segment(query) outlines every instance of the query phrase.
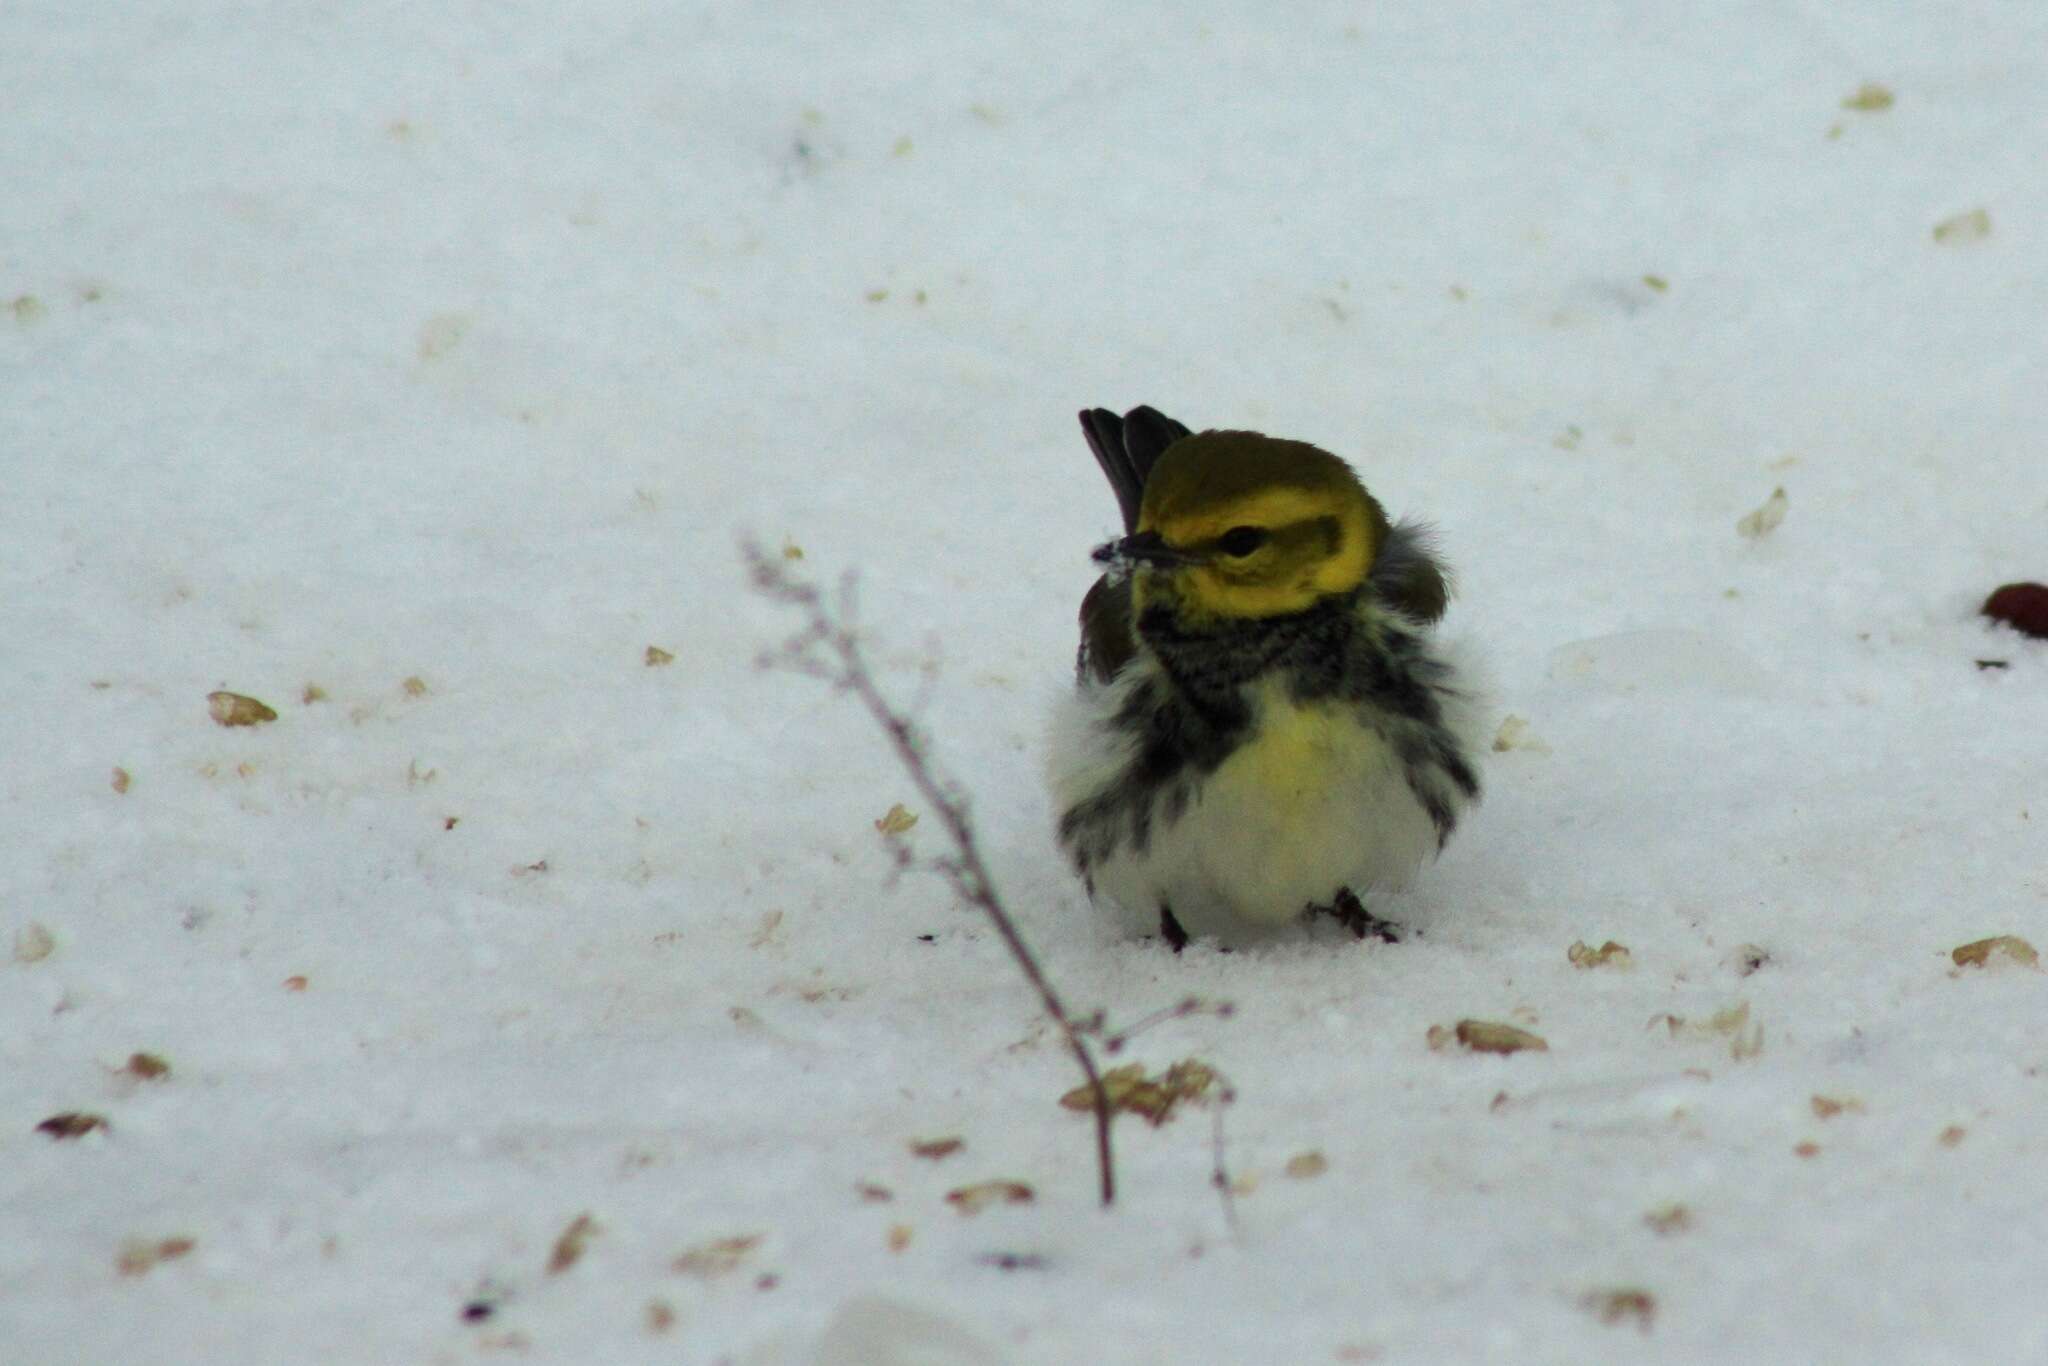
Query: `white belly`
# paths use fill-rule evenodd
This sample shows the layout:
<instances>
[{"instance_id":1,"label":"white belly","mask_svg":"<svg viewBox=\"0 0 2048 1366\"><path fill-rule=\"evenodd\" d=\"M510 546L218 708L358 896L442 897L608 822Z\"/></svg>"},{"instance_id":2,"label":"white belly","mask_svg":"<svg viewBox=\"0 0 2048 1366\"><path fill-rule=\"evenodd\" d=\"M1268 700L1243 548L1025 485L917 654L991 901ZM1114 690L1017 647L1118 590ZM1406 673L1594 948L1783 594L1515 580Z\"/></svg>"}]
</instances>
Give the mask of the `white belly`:
<instances>
[{"instance_id":1,"label":"white belly","mask_svg":"<svg viewBox=\"0 0 2048 1366\"><path fill-rule=\"evenodd\" d=\"M1238 941L1294 921L1309 905L1328 905L1342 887L1361 895L1405 885L1438 847L1437 831L1426 809L1413 795L1398 757L1354 710L1335 704L1294 705L1276 684L1259 695L1254 737L1199 784L1185 812L1169 825L1155 808L1151 838L1143 854L1124 852L1106 859L1093 872L1097 897L1115 902L1141 931L1157 930L1161 904L1169 906L1188 933Z\"/></svg>"}]
</instances>

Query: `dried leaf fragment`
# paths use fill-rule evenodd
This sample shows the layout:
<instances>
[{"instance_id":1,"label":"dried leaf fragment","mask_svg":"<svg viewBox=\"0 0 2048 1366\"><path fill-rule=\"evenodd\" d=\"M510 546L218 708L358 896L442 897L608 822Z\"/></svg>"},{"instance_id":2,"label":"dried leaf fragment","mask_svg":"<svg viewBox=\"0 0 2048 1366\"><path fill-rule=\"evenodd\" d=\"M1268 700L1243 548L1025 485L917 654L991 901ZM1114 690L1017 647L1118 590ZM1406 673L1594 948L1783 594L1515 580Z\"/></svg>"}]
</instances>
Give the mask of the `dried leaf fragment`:
<instances>
[{"instance_id":1,"label":"dried leaf fragment","mask_svg":"<svg viewBox=\"0 0 2048 1366\"><path fill-rule=\"evenodd\" d=\"M1629 950L1618 942L1609 940L1596 949L1576 940L1568 950L1568 960L1576 967L1583 969L1603 967L1627 968L1632 966L1632 958Z\"/></svg>"},{"instance_id":2,"label":"dried leaf fragment","mask_svg":"<svg viewBox=\"0 0 2048 1366\"><path fill-rule=\"evenodd\" d=\"M1328 1169L1329 1163L1325 1155L1318 1151L1311 1150L1300 1153L1289 1158L1284 1167L1285 1174L1292 1179L1311 1179L1325 1173Z\"/></svg>"},{"instance_id":3,"label":"dried leaf fragment","mask_svg":"<svg viewBox=\"0 0 2048 1366\"><path fill-rule=\"evenodd\" d=\"M1533 735L1529 722L1521 716L1510 714L1502 720L1492 743L1493 752L1507 752L1517 750L1541 754L1550 752L1549 746Z\"/></svg>"},{"instance_id":4,"label":"dried leaf fragment","mask_svg":"<svg viewBox=\"0 0 2048 1366\"><path fill-rule=\"evenodd\" d=\"M1163 1124L1180 1102L1202 1102L1217 1079L1213 1069L1197 1059L1187 1059L1173 1064L1158 1078L1147 1077L1143 1064L1129 1064L1105 1071L1101 1079L1111 1113L1126 1112L1140 1115L1156 1126ZM1060 1105L1071 1110L1089 1112L1095 1105L1095 1089L1086 1083L1062 1095Z\"/></svg>"},{"instance_id":5,"label":"dried leaf fragment","mask_svg":"<svg viewBox=\"0 0 2048 1366\"><path fill-rule=\"evenodd\" d=\"M645 1309L645 1319L647 1330L651 1335L659 1336L665 1334L673 1327L676 1317L673 1307L664 1300L657 1298L649 1301Z\"/></svg>"},{"instance_id":6,"label":"dried leaf fragment","mask_svg":"<svg viewBox=\"0 0 2048 1366\"><path fill-rule=\"evenodd\" d=\"M36 963L48 958L55 951L55 940L50 930L40 922L31 921L17 930L13 942L13 956L16 962L24 964Z\"/></svg>"},{"instance_id":7,"label":"dried leaf fragment","mask_svg":"<svg viewBox=\"0 0 2048 1366\"><path fill-rule=\"evenodd\" d=\"M1789 507L1789 498L1783 486L1777 486L1762 505L1738 520L1736 529L1740 535L1752 539L1760 538L1771 532L1783 522Z\"/></svg>"},{"instance_id":8,"label":"dried leaf fragment","mask_svg":"<svg viewBox=\"0 0 2048 1366\"><path fill-rule=\"evenodd\" d=\"M87 1112L60 1112L38 1123L35 1127L37 1131L59 1141L79 1138L89 1133L110 1127L103 1116Z\"/></svg>"},{"instance_id":9,"label":"dried leaf fragment","mask_svg":"<svg viewBox=\"0 0 2048 1366\"><path fill-rule=\"evenodd\" d=\"M1651 1027L1661 1023L1666 1026L1670 1035L1675 1038L1682 1034L1697 1036L1741 1036L1750 1022L1750 1007L1745 999L1716 1012L1702 1021L1692 1022L1682 1017L1667 1013L1653 1017L1649 1023Z\"/></svg>"},{"instance_id":10,"label":"dried leaf fragment","mask_svg":"<svg viewBox=\"0 0 2048 1366\"><path fill-rule=\"evenodd\" d=\"M136 1052L131 1054L122 1070L129 1075L140 1080L161 1080L171 1073L170 1064L159 1055L143 1052Z\"/></svg>"},{"instance_id":11,"label":"dried leaf fragment","mask_svg":"<svg viewBox=\"0 0 2048 1366\"><path fill-rule=\"evenodd\" d=\"M1745 1061L1760 1055L1764 1046L1764 1034L1761 1022L1751 1022L1737 1030L1730 1041L1729 1054L1733 1061Z\"/></svg>"},{"instance_id":12,"label":"dried leaf fragment","mask_svg":"<svg viewBox=\"0 0 2048 1366\"><path fill-rule=\"evenodd\" d=\"M158 1240L131 1238L124 1241L117 1254L116 1267L121 1276L135 1276L145 1274L160 1262L174 1260L190 1253L197 1244L192 1237L175 1236Z\"/></svg>"},{"instance_id":13,"label":"dried leaf fragment","mask_svg":"<svg viewBox=\"0 0 2048 1366\"><path fill-rule=\"evenodd\" d=\"M1830 1119L1845 1113L1860 1114L1865 1112L1866 1108L1862 1100L1852 1097L1839 1098L1815 1094L1810 1097L1810 1106L1815 1116L1823 1120Z\"/></svg>"},{"instance_id":14,"label":"dried leaf fragment","mask_svg":"<svg viewBox=\"0 0 2048 1366\"><path fill-rule=\"evenodd\" d=\"M1655 1296L1646 1290L1634 1287L1619 1287L1591 1291L1581 1301L1604 1324L1615 1326L1632 1321L1642 1332L1647 1333L1653 1324L1657 1308Z\"/></svg>"},{"instance_id":15,"label":"dried leaf fragment","mask_svg":"<svg viewBox=\"0 0 2048 1366\"><path fill-rule=\"evenodd\" d=\"M1964 1126L1952 1124L1944 1128L1938 1136L1937 1140L1942 1146L1952 1148L1959 1146L1964 1140L1968 1133Z\"/></svg>"},{"instance_id":16,"label":"dried leaf fragment","mask_svg":"<svg viewBox=\"0 0 2048 1366\"><path fill-rule=\"evenodd\" d=\"M1937 244L1960 245L1980 241L1990 236L1992 224L1987 209L1980 207L1943 219L1932 228L1932 237Z\"/></svg>"},{"instance_id":17,"label":"dried leaf fragment","mask_svg":"<svg viewBox=\"0 0 2048 1366\"><path fill-rule=\"evenodd\" d=\"M209 693L207 698L210 718L223 727L253 726L276 721L279 715L271 708L256 698L222 690Z\"/></svg>"},{"instance_id":18,"label":"dried leaf fragment","mask_svg":"<svg viewBox=\"0 0 2048 1366\"><path fill-rule=\"evenodd\" d=\"M894 837L905 833L915 826L919 818L899 802L891 806L885 814L874 822L875 828L885 836Z\"/></svg>"},{"instance_id":19,"label":"dried leaf fragment","mask_svg":"<svg viewBox=\"0 0 2048 1366\"><path fill-rule=\"evenodd\" d=\"M963 1138L955 1136L934 1139L912 1140L908 1145L912 1156L935 1161L941 1160L962 1150L965 1146Z\"/></svg>"},{"instance_id":20,"label":"dried leaf fragment","mask_svg":"<svg viewBox=\"0 0 2048 1366\"><path fill-rule=\"evenodd\" d=\"M724 1276L738 1270L761 1241L763 1235L753 1234L716 1239L684 1251L672 1260L671 1270L677 1273L708 1280Z\"/></svg>"},{"instance_id":21,"label":"dried leaf fragment","mask_svg":"<svg viewBox=\"0 0 2048 1366\"><path fill-rule=\"evenodd\" d=\"M645 667L661 667L672 663L676 656L671 652L654 645L650 644L645 648L644 657Z\"/></svg>"},{"instance_id":22,"label":"dried leaf fragment","mask_svg":"<svg viewBox=\"0 0 2048 1366\"><path fill-rule=\"evenodd\" d=\"M1738 1035L1750 1020L1750 1005L1744 1000L1716 1012L1703 1023L1701 1027L1705 1032Z\"/></svg>"},{"instance_id":23,"label":"dried leaf fragment","mask_svg":"<svg viewBox=\"0 0 2048 1366\"><path fill-rule=\"evenodd\" d=\"M295 974L285 978L282 984L287 991L296 992L303 992L307 990L309 985L309 978L302 974Z\"/></svg>"},{"instance_id":24,"label":"dried leaf fragment","mask_svg":"<svg viewBox=\"0 0 2048 1366\"><path fill-rule=\"evenodd\" d=\"M855 1190L862 1200L869 1203L887 1203L894 1200L894 1194L892 1190L877 1183L864 1182L856 1185Z\"/></svg>"},{"instance_id":25,"label":"dried leaf fragment","mask_svg":"<svg viewBox=\"0 0 2048 1366\"><path fill-rule=\"evenodd\" d=\"M1852 94L1842 100L1841 107L1846 110L1869 113L1880 112L1890 109L1895 101L1895 96L1889 88L1877 82L1865 82Z\"/></svg>"},{"instance_id":26,"label":"dried leaf fragment","mask_svg":"<svg viewBox=\"0 0 2048 1366\"><path fill-rule=\"evenodd\" d=\"M1738 975L1745 977L1751 975L1771 961L1771 956L1767 950L1755 944L1745 943L1737 946L1731 955L1731 961Z\"/></svg>"},{"instance_id":27,"label":"dried leaf fragment","mask_svg":"<svg viewBox=\"0 0 2048 1366\"><path fill-rule=\"evenodd\" d=\"M1029 1204L1035 1199L1035 1191L1027 1183L1011 1180L992 1180L949 1191L944 1199L964 1216L975 1215L994 1204Z\"/></svg>"},{"instance_id":28,"label":"dried leaf fragment","mask_svg":"<svg viewBox=\"0 0 2048 1366\"><path fill-rule=\"evenodd\" d=\"M912 1226L900 1223L891 1225L886 1234L886 1247L892 1253L901 1253L910 1245L913 1235Z\"/></svg>"},{"instance_id":29,"label":"dried leaf fragment","mask_svg":"<svg viewBox=\"0 0 2048 1366\"><path fill-rule=\"evenodd\" d=\"M417 698L425 696L429 691L429 686L421 677L414 675L405 678L401 684L402 689L408 697Z\"/></svg>"},{"instance_id":30,"label":"dried leaf fragment","mask_svg":"<svg viewBox=\"0 0 2048 1366\"><path fill-rule=\"evenodd\" d=\"M1547 1042L1536 1034L1507 1023L1466 1019L1458 1022L1451 1033L1457 1043L1470 1051L1506 1055L1522 1051L1548 1051Z\"/></svg>"},{"instance_id":31,"label":"dried leaf fragment","mask_svg":"<svg viewBox=\"0 0 2048 1366\"><path fill-rule=\"evenodd\" d=\"M2007 961L2029 967L2038 965L2038 953L2028 941L2017 936L2000 935L1962 945L1952 950L1951 957L1957 966L1988 967L1999 961Z\"/></svg>"},{"instance_id":32,"label":"dried leaf fragment","mask_svg":"<svg viewBox=\"0 0 2048 1366\"><path fill-rule=\"evenodd\" d=\"M1809 1140L1798 1143L1793 1150L1795 1155L1803 1159L1810 1159L1818 1155L1822 1149L1818 1143Z\"/></svg>"},{"instance_id":33,"label":"dried leaf fragment","mask_svg":"<svg viewBox=\"0 0 2048 1366\"><path fill-rule=\"evenodd\" d=\"M309 683L304 686L301 695L301 701L303 705L312 705L327 699L328 695L325 689L317 683Z\"/></svg>"},{"instance_id":34,"label":"dried leaf fragment","mask_svg":"<svg viewBox=\"0 0 2048 1366\"><path fill-rule=\"evenodd\" d=\"M111 770L110 785L115 794L126 794L130 789L132 782L131 774L125 768L117 766Z\"/></svg>"},{"instance_id":35,"label":"dried leaf fragment","mask_svg":"<svg viewBox=\"0 0 2048 1366\"><path fill-rule=\"evenodd\" d=\"M1650 1209L1644 1216L1644 1223L1656 1233L1667 1236L1686 1231L1692 1227L1692 1214L1688 1206L1681 1202L1673 1202Z\"/></svg>"},{"instance_id":36,"label":"dried leaf fragment","mask_svg":"<svg viewBox=\"0 0 2048 1366\"><path fill-rule=\"evenodd\" d=\"M592 1215L586 1212L578 1215L563 1231L554 1242L546 1268L548 1274L555 1275L566 1271L575 1265L585 1253L589 1240L600 1230Z\"/></svg>"}]
</instances>

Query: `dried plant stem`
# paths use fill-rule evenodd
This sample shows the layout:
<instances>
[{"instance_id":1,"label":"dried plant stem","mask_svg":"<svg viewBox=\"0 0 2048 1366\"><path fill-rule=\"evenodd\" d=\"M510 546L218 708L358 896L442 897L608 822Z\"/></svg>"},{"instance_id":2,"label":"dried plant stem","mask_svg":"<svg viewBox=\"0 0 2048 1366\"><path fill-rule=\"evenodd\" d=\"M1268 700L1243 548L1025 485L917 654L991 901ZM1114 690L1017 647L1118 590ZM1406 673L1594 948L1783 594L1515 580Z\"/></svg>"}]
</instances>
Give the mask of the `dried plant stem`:
<instances>
[{"instance_id":1,"label":"dried plant stem","mask_svg":"<svg viewBox=\"0 0 2048 1366\"><path fill-rule=\"evenodd\" d=\"M1218 1073L1223 1084L1213 1109L1211 1186L1218 1192L1226 1225L1234 1239L1240 1232L1235 1201L1235 1185L1228 1168L1225 1132L1225 1113L1237 1099L1236 1089Z\"/></svg>"},{"instance_id":2,"label":"dried plant stem","mask_svg":"<svg viewBox=\"0 0 2048 1366\"><path fill-rule=\"evenodd\" d=\"M1209 1002L1196 997L1188 997L1175 1005L1158 1010L1117 1031L1104 1034L1102 1041L1105 1052L1115 1056L1137 1035L1161 1024L1202 1014L1212 1015L1220 1019L1229 1019L1236 1010L1232 1002ZM1107 1027L1100 1019L1093 1022L1093 1028L1099 1032Z\"/></svg>"},{"instance_id":3,"label":"dried plant stem","mask_svg":"<svg viewBox=\"0 0 2048 1366\"><path fill-rule=\"evenodd\" d=\"M852 580L843 582L837 605L827 603L819 588L790 574L783 561L750 539L741 546L755 586L767 596L803 612L807 626L766 661L821 678L858 699L882 731L911 782L945 828L955 852L930 863L964 901L986 915L1036 993L1087 1080L1092 1093L1101 1201L1106 1207L1114 1203L1115 1186L1109 1097L1079 1022L1071 1016L1003 904L981 856L965 794L935 771L922 737L910 719L883 696L861 650L853 622ZM909 861L908 851L899 845L899 858Z\"/></svg>"}]
</instances>

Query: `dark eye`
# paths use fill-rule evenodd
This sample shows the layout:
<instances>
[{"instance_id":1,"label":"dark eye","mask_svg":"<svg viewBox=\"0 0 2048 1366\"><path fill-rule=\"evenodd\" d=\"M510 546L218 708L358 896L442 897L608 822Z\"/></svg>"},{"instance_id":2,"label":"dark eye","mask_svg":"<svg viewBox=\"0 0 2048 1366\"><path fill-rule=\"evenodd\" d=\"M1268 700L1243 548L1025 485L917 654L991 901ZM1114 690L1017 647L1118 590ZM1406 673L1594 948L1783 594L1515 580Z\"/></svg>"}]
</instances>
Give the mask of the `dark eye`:
<instances>
[{"instance_id":1,"label":"dark eye","mask_svg":"<svg viewBox=\"0 0 2048 1366\"><path fill-rule=\"evenodd\" d=\"M1240 526L1231 529L1223 534L1218 541L1219 548L1227 555L1240 558L1249 556L1267 542L1269 534L1265 529L1249 526Z\"/></svg>"}]
</instances>

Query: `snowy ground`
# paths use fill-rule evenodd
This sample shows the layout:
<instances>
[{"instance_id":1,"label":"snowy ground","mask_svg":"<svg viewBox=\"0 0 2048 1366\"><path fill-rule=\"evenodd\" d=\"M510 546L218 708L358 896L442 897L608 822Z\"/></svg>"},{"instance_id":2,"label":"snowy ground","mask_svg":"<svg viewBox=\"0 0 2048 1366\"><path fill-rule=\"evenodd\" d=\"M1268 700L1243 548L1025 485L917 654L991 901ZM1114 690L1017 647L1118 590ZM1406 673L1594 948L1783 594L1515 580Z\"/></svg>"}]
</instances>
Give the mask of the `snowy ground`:
<instances>
[{"instance_id":1,"label":"snowy ground","mask_svg":"<svg viewBox=\"0 0 2048 1366\"><path fill-rule=\"evenodd\" d=\"M2048 1358L2048 976L2018 965L1957 968L1950 949L1998 933L2048 946L2048 650L1974 618L1998 582L2047 577L2048 13L2038 5L1554 4L1199 6L70 5L31 0L0 11L0 641L0 1358L10 1362L2040 1361ZM1437 519L1464 586L1451 626L1484 648L1528 740L1493 759L1488 801L1432 876L1386 911L1423 931L1395 948L1314 934L1235 956L1115 940L1054 856L1038 766L1094 544L1116 521L1071 415L1133 404L1317 441L1351 457L1390 509ZM886 685L908 699L938 658L924 718L975 807L1002 888L1068 998L1126 1021L1192 994L1236 1006L1141 1035L1133 1061L1209 1060L1238 1086L1224 1126L1237 1226L1209 1186L1213 1110L1120 1125L1121 1203L1095 1207L1086 1122L1055 1103L1075 1079L998 942L930 878L891 882L874 821L911 792L847 700L753 662L795 623L745 589L734 546L750 530L827 582L851 567ZM1465 1017L1521 1024L1550 1048L1497 1058L1425 1042ZM945 1194L993 1178L1029 1183L1036 1201L962 1216ZM212 690L261 698L279 719L235 730L208 719ZM1567 947L1613 939L1633 967L1575 968ZM1735 529L1779 485L1789 512L1762 538ZM74 1139L36 1129L68 1111L106 1121Z\"/></svg>"}]
</instances>

